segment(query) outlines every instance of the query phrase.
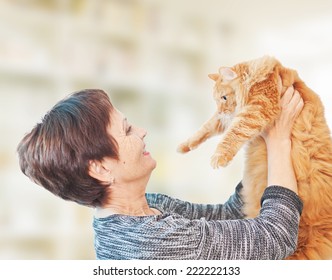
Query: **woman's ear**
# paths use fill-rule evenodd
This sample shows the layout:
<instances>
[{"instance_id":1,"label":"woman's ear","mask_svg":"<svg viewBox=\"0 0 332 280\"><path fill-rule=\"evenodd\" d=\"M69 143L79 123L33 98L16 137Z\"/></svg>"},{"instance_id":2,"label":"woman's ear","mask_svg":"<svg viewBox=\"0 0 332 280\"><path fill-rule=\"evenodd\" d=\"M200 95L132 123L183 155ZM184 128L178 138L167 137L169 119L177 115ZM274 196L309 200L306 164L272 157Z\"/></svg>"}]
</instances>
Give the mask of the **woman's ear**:
<instances>
[{"instance_id":1,"label":"woman's ear","mask_svg":"<svg viewBox=\"0 0 332 280\"><path fill-rule=\"evenodd\" d=\"M104 182L108 182L112 181L110 170L106 168L103 164L103 162L95 160L90 160L89 162L88 173L90 176L100 181Z\"/></svg>"}]
</instances>

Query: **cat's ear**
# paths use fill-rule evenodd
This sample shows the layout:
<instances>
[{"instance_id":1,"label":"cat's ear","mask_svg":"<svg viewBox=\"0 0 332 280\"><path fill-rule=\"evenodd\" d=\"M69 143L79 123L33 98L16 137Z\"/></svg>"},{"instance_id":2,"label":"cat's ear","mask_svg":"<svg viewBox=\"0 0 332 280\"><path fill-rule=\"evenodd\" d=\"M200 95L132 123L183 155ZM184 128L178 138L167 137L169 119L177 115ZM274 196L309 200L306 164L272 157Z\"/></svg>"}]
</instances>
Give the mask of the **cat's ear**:
<instances>
[{"instance_id":1,"label":"cat's ear","mask_svg":"<svg viewBox=\"0 0 332 280\"><path fill-rule=\"evenodd\" d=\"M237 78L237 73L232 70L231 68L225 67L221 67L219 70L219 72L223 79L224 80L230 81L236 78Z\"/></svg>"},{"instance_id":2,"label":"cat's ear","mask_svg":"<svg viewBox=\"0 0 332 280\"><path fill-rule=\"evenodd\" d=\"M208 77L214 81L217 81L220 75L218 74L208 74Z\"/></svg>"}]
</instances>

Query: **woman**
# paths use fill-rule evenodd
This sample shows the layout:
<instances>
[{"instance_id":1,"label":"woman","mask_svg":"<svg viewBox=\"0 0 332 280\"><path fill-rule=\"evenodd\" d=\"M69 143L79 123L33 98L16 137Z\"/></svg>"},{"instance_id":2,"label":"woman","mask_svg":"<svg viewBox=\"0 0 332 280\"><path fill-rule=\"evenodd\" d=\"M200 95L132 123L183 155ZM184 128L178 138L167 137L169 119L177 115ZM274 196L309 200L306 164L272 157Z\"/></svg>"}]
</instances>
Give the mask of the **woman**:
<instances>
[{"instance_id":1,"label":"woman","mask_svg":"<svg viewBox=\"0 0 332 280\"><path fill-rule=\"evenodd\" d=\"M27 176L59 197L96 208L94 223L96 256L100 259L282 259L293 253L296 247L299 221L302 208L302 203L297 194L297 186L290 156L291 147L290 134L293 123L303 106L303 102L299 94L290 87L281 99L282 113L274 126L262 134L266 142L268 153L268 185L262 198L262 211L256 219L245 219L242 210L243 202L240 195L242 184L238 184L235 192L225 204L211 205L195 204L178 200L162 194L146 194L146 187L156 163L145 146L144 139L146 131L131 124L122 113L113 107L106 93L100 90L84 90L73 94L56 104L20 143L18 149L21 169Z\"/></svg>"}]
</instances>

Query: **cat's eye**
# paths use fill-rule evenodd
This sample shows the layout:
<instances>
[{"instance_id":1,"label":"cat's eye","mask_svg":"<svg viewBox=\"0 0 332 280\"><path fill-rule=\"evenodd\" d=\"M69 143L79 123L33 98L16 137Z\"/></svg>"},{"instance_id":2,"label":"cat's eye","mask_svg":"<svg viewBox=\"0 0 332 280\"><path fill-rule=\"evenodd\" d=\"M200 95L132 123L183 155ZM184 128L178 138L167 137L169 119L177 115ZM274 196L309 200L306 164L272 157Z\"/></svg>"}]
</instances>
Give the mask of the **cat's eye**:
<instances>
[{"instance_id":1,"label":"cat's eye","mask_svg":"<svg viewBox=\"0 0 332 280\"><path fill-rule=\"evenodd\" d=\"M226 96L222 96L221 98L226 101L227 99L227 97Z\"/></svg>"}]
</instances>

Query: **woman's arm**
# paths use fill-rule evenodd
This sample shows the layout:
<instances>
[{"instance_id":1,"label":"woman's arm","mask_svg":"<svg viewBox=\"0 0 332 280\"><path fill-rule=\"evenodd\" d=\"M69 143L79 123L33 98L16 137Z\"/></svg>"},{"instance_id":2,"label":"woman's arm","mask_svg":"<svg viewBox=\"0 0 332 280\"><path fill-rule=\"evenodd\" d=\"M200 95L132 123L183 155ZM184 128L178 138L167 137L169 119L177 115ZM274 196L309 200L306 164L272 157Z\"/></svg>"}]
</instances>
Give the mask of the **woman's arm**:
<instances>
[{"instance_id":1,"label":"woman's arm","mask_svg":"<svg viewBox=\"0 0 332 280\"><path fill-rule=\"evenodd\" d=\"M286 91L281 99L281 113L279 117L275 122L274 126L267 130L262 135L266 143L267 148L268 166L268 186L275 185L282 186L298 193L297 187L297 183L291 159L291 131L296 118L302 109L304 104L298 92L291 87L286 90Z\"/></svg>"},{"instance_id":2,"label":"woman's arm","mask_svg":"<svg viewBox=\"0 0 332 280\"><path fill-rule=\"evenodd\" d=\"M240 219L244 218L244 214L242 212L243 202L240 196L240 193L243 186L241 182L239 182L235 190L234 194L230 196L228 200L223 204L205 204L193 203L184 201L170 197L166 195L156 194L147 194L148 199L150 207L156 208L164 213L173 213L178 214L182 216L187 219L193 220L197 219L204 218L209 221L214 220Z\"/></svg>"},{"instance_id":3,"label":"woman's arm","mask_svg":"<svg viewBox=\"0 0 332 280\"><path fill-rule=\"evenodd\" d=\"M131 247L124 250L122 245L118 244L111 249L121 253L136 254L127 258L166 259L203 259L207 260L218 259L283 259L293 253L297 245L298 228L302 207L302 202L294 192L286 188L277 186L271 186L265 190L262 200L262 208L259 216L253 219L236 219L208 220L203 217L199 219L189 219L185 217L192 210L184 208L188 203L179 203L175 200L163 195L148 195L150 203L163 207L168 205L182 210L183 215L170 212L165 213L156 217L152 216L147 217L148 221L134 223L132 230L126 225L122 225L119 231L123 235L123 230L137 234L131 242L125 242ZM108 247L110 242L119 242L120 238L113 238L106 242L99 242ZM105 230L107 234L115 232L115 225L106 221L106 225L112 225L112 230Z\"/></svg>"},{"instance_id":4,"label":"woman's arm","mask_svg":"<svg viewBox=\"0 0 332 280\"><path fill-rule=\"evenodd\" d=\"M262 200L262 208L259 216L253 219L212 221L208 222L200 221L205 226L201 226L202 234L204 238L201 258L220 259L244 259L248 260L261 259L283 259L290 255L295 251L297 244L299 220L303 205L298 196L292 191L286 188L275 186L271 186L265 190Z\"/></svg>"}]
</instances>

